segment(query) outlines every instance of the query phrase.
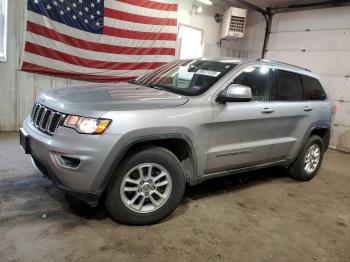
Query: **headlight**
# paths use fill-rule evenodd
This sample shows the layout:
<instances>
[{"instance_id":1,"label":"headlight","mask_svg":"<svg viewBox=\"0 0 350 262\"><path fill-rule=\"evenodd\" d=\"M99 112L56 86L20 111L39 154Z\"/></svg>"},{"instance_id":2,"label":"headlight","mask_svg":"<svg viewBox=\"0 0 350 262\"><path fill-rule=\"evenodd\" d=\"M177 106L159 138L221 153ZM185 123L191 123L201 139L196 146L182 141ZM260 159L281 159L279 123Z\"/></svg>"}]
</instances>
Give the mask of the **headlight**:
<instances>
[{"instance_id":1,"label":"headlight","mask_svg":"<svg viewBox=\"0 0 350 262\"><path fill-rule=\"evenodd\" d=\"M96 119L83 117L72 115L68 115L65 119L63 125L63 126L75 129L77 132L85 134L102 134L107 128L111 122L111 120L105 119Z\"/></svg>"}]
</instances>

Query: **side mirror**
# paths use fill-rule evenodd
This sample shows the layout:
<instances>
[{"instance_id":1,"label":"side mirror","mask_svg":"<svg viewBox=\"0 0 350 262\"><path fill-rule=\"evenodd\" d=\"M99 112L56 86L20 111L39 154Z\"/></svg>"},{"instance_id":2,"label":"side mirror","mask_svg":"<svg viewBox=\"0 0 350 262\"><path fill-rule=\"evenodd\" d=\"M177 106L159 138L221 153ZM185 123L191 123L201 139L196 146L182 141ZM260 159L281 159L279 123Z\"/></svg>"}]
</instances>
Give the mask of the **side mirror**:
<instances>
[{"instance_id":1,"label":"side mirror","mask_svg":"<svg viewBox=\"0 0 350 262\"><path fill-rule=\"evenodd\" d=\"M226 102L248 102L252 100L252 95L251 88L247 86L235 84L231 84L224 90L223 90L221 94L217 97L216 101L225 103Z\"/></svg>"}]
</instances>

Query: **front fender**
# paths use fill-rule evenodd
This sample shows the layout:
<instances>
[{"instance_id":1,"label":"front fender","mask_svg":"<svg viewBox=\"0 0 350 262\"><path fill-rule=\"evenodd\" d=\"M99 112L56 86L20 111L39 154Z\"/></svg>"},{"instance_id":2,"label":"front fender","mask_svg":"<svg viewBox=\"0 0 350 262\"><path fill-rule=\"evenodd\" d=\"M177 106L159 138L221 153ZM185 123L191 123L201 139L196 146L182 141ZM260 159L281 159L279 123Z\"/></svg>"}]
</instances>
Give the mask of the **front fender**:
<instances>
[{"instance_id":1,"label":"front fender","mask_svg":"<svg viewBox=\"0 0 350 262\"><path fill-rule=\"evenodd\" d=\"M130 148L140 143L151 141L149 142L166 139L182 139L188 144L193 163L194 170L191 179L195 180L196 174L203 172L205 164L206 157L196 157L206 151L200 147L201 145L196 144L195 135L192 131L186 128L178 127L163 127L161 128L149 128L134 130L129 132L124 135L117 141L112 150L104 165L108 167L104 175L97 177L95 182L99 187L98 191L103 192L109 183L116 169ZM190 181L191 184L195 182Z\"/></svg>"}]
</instances>

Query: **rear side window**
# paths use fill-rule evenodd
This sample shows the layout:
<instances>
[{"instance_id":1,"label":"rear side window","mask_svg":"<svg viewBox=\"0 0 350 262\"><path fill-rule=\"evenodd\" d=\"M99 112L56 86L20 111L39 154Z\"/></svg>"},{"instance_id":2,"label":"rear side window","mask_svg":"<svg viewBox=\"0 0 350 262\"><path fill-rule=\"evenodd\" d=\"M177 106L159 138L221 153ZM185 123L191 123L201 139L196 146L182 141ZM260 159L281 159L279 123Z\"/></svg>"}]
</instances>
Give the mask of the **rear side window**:
<instances>
[{"instance_id":1,"label":"rear side window","mask_svg":"<svg viewBox=\"0 0 350 262\"><path fill-rule=\"evenodd\" d=\"M299 101L303 100L302 85L301 79L299 75L295 73L287 71L281 70L275 70L275 80L274 87L272 91L272 100L277 101Z\"/></svg>"},{"instance_id":2,"label":"rear side window","mask_svg":"<svg viewBox=\"0 0 350 262\"><path fill-rule=\"evenodd\" d=\"M270 77L269 73L270 71L268 68L264 67L248 67L247 69L234 79L233 83L236 84L244 85L250 87L252 91L252 100L255 101L268 101L270 98Z\"/></svg>"},{"instance_id":3,"label":"rear side window","mask_svg":"<svg viewBox=\"0 0 350 262\"><path fill-rule=\"evenodd\" d=\"M301 75L303 85L304 95L304 100L326 100L326 95L319 81L320 80L315 79L315 78L303 75Z\"/></svg>"}]
</instances>

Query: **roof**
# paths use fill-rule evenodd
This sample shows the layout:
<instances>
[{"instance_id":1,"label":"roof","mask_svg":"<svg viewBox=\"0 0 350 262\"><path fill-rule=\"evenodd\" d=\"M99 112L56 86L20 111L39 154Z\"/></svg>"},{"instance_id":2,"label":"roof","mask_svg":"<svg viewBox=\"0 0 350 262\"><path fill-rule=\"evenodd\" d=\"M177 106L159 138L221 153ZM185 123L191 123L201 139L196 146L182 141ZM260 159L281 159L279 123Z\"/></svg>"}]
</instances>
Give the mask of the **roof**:
<instances>
[{"instance_id":1,"label":"roof","mask_svg":"<svg viewBox=\"0 0 350 262\"><path fill-rule=\"evenodd\" d=\"M249 62L263 62L267 63L271 65L282 66L288 68L306 72L309 73L313 72L312 71L306 68L278 61L271 60L265 59L251 59L232 57L204 57L201 59L207 60L221 62L237 64L241 64Z\"/></svg>"}]
</instances>

